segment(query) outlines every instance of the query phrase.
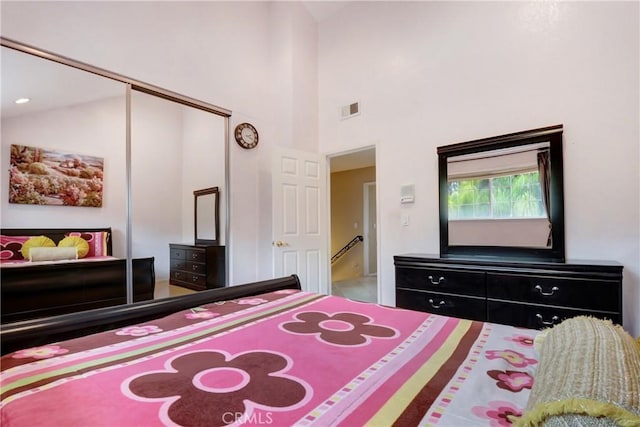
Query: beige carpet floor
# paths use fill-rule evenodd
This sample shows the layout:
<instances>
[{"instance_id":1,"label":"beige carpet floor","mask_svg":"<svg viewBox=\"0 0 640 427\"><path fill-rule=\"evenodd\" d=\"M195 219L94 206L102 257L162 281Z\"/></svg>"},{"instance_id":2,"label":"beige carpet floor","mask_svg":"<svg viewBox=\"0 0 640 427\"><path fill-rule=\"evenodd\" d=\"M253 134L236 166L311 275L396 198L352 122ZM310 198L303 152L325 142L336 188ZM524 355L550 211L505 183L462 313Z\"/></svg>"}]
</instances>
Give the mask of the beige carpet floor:
<instances>
[{"instance_id":1,"label":"beige carpet floor","mask_svg":"<svg viewBox=\"0 0 640 427\"><path fill-rule=\"evenodd\" d=\"M377 276L367 276L346 280L332 282L332 294L335 295L344 297L355 300L369 302L377 302Z\"/></svg>"}]
</instances>

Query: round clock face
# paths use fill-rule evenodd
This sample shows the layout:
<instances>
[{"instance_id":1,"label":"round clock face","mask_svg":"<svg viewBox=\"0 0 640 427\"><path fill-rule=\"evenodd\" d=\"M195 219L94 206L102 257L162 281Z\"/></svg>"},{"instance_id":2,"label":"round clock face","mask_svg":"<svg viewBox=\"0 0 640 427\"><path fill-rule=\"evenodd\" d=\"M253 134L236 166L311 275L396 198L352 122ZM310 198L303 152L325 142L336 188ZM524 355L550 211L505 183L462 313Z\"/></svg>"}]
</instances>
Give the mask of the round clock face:
<instances>
[{"instance_id":1,"label":"round clock face","mask_svg":"<svg viewBox=\"0 0 640 427\"><path fill-rule=\"evenodd\" d=\"M258 143L258 133L254 126L248 123L242 123L236 126L234 135L237 142L242 148L249 149L256 147Z\"/></svg>"}]
</instances>

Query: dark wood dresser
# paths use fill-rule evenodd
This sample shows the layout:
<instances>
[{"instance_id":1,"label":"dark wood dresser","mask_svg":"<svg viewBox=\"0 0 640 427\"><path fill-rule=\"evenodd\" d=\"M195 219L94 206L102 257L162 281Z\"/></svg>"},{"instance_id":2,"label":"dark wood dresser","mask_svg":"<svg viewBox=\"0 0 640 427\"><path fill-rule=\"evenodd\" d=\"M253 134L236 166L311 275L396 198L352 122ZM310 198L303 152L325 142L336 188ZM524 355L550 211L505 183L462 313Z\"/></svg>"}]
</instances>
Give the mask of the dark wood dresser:
<instances>
[{"instance_id":1,"label":"dark wood dresser","mask_svg":"<svg viewBox=\"0 0 640 427\"><path fill-rule=\"evenodd\" d=\"M180 244L170 244L170 284L184 287L196 290L203 290L222 287L226 286L225 261L225 246L192 245Z\"/></svg>"},{"instance_id":2,"label":"dark wood dresser","mask_svg":"<svg viewBox=\"0 0 640 427\"><path fill-rule=\"evenodd\" d=\"M394 257L396 285L396 306L404 308L464 318L538 329L554 325L566 318L582 315L588 315L610 319L617 324L622 324L622 276L623 266L614 262L584 261L560 262L530 262L513 260L467 259L441 258L436 255L408 254Z\"/></svg>"}]
</instances>

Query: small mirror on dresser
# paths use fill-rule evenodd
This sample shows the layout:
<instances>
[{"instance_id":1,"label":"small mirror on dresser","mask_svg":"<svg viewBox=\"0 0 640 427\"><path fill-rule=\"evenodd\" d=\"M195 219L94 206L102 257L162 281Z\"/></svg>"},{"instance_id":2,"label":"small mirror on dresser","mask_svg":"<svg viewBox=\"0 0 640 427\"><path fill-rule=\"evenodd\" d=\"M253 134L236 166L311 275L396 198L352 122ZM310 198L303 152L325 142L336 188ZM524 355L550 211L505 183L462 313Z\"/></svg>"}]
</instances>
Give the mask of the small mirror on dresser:
<instances>
[{"instance_id":1,"label":"small mirror on dresser","mask_svg":"<svg viewBox=\"0 0 640 427\"><path fill-rule=\"evenodd\" d=\"M195 245L220 245L219 232L219 191L218 187L208 188L194 191L194 212L195 216L194 221Z\"/></svg>"},{"instance_id":2,"label":"small mirror on dresser","mask_svg":"<svg viewBox=\"0 0 640 427\"><path fill-rule=\"evenodd\" d=\"M543 128L438 147L439 167L440 251L441 257L514 257L535 260L564 262L564 212L563 189L562 124Z\"/></svg>"}]
</instances>

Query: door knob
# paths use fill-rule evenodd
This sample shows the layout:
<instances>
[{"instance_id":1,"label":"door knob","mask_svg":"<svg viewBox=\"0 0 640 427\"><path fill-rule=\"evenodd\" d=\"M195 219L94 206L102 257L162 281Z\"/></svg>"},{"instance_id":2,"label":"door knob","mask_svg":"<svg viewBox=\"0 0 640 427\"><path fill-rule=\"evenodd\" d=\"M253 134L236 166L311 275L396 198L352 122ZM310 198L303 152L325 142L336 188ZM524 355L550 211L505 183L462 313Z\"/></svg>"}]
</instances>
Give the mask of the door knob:
<instances>
[{"instance_id":1,"label":"door knob","mask_svg":"<svg viewBox=\"0 0 640 427\"><path fill-rule=\"evenodd\" d=\"M281 247L288 246L288 244L287 243L280 240L278 240L273 242L272 241L272 245L277 247Z\"/></svg>"}]
</instances>

